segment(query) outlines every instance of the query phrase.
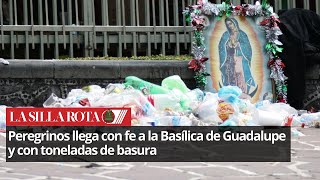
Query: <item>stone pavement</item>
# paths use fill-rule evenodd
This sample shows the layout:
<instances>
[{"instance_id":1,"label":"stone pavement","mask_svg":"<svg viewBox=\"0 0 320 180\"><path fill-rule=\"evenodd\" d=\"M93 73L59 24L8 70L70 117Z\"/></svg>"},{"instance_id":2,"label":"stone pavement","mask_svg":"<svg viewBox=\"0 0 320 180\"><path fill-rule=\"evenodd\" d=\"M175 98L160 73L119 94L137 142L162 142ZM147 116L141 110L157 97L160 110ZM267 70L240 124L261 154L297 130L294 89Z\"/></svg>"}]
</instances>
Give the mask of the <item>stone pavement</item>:
<instances>
[{"instance_id":1,"label":"stone pavement","mask_svg":"<svg viewBox=\"0 0 320 180\"><path fill-rule=\"evenodd\" d=\"M183 180L187 179L194 180L203 179L207 180L214 179L238 179L236 180L252 179L320 179L320 129L300 129L307 136L292 138L292 161L287 163L222 163L132 163L65 163L61 162L53 163L9 163L5 162L5 134L0 134L0 179L12 180L21 179L35 180L50 179L75 180L86 179L100 179L121 180L125 179L144 180L153 180L172 179Z\"/></svg>"}]
</instances>

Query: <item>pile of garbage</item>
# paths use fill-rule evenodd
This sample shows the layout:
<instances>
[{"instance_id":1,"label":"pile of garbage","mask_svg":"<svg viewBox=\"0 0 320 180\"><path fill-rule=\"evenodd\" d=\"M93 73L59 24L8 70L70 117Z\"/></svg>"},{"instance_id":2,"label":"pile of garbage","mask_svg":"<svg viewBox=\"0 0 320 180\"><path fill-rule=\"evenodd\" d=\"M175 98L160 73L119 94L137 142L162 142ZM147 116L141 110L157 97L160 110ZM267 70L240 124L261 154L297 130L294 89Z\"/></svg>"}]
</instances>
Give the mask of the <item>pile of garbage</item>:
<instances>
[{"instance_id":1,"label":"pile of garbage","mask_svg":"<svg viewBox=\"0 0 320 180\"><path fill-rule=\"evenodd\" d=\"M6 106L0 106L0 133L3 132L5 132L6 126Z\"/></svg>"},{"instance_id":2,"label":"pile of garbage","mask_svg":"<svg viewBox=\"0 0 320 180\"><path fill-rule=\"evenodd\" d=\"M300 116L297 110L284 103L272 103L267 100L253 104L250 101L249 97L242 93L241 89L235 86L226 86L222 88L216 93L206 92L199 89L190 90L178 75L174 75L163 79L161 85L151 83L134 76L125 77L125 83L121 84L110 84L105 88L95 85L86 86L81 89L73 89L65 99L59 98L53 93L43 105L45 107L130 107L132 114L132 125L143 126L208 126L212 125L219 126L299 126L303 124L309 127L313 126L315 121L320 119L320 113L315 113L311 114L305 113Z\"/></svg>"},{"instance_id":3,"label":"pile of garbage","mask_svg":"<svg viewBox=\"0 0 320 180\"><path fill-rule=\"evenodd\" d=\"M259 102L255 104L251 103L249 97L242 93L241 89L235 86L226 86L220 89L217 93L207 92L197 89L190 90L178 75L174 75L163 79L161 85L151 83L134 76L125 77L125 83L121 84L110 84L106 87L101 87L97 85L86 86L81 89L73 89L64 99L52 94L43 104L44 107L105 107L112 108L127 107L131 108L133 126L281 126L314 127L316 123L320 123L320 113L305 113L301 115L297 110L284 103L272 103L267 100ZM0 129L5 129L5 106L0 106Z\"/></svg>"}]
</instances>

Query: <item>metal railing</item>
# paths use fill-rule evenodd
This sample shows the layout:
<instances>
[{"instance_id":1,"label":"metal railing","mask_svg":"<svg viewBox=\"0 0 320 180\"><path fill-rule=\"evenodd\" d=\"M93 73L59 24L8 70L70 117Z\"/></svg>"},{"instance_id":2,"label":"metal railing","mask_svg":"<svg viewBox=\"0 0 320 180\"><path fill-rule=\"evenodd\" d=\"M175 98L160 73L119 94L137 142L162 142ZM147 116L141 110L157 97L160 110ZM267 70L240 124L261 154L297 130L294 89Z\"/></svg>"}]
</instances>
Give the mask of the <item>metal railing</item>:
<instances>
[{"instance_id":1,"label":"metal railing","mask_svg":"<svg viewBox=\"0 0 320 180\"><path fill-rule=\"evenodd\" d=\"M9 59L58 59L63 57L112 56L130 56L160 54L176 54L189 53L191 50L192 30L184 20L183 9L190 4L195 4L197 0L0 0L0 49L1 57ZM275 0L270 2L275 6L275 10L298 7L302 5L299 0ZM319 12L320 8L320 2L317 0L303 0L303 7ZM233 4L240 4L241 0L233 0ZM221 0L214 0L210 2L221 3ZM247 3L254 3L256 0L248 0Z\"/></svg>"}]
</instances>

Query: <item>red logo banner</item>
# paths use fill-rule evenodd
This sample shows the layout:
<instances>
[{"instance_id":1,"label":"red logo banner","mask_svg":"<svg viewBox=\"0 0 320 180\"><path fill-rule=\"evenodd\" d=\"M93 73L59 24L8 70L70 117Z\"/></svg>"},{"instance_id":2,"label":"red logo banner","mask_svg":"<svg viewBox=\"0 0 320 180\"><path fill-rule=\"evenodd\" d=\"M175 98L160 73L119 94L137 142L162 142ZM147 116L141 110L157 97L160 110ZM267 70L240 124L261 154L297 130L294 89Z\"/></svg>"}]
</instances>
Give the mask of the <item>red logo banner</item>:
<instances>
[{"instance_id":1,"label":"red logo banner","mask_svg":"<svg viewBox=\"0 0 320 180\"><path fill-rule=\"evenodd\" d=\"M7 126L131 126L131 108L6 108L6 120Z\"/></svg>"}]
</instances>

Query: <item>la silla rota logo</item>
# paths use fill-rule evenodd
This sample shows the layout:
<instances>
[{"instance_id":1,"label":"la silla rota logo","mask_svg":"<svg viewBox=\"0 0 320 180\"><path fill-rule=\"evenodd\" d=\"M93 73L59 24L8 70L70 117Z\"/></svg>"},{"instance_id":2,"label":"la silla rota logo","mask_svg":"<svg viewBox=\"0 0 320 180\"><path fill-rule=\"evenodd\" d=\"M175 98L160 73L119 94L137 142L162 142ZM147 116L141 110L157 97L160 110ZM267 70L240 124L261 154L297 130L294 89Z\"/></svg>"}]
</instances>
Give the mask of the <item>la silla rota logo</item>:
<instances>
[{"instance_id":1,"label":"la silla rota logo","mask_svg":"<svg viewBox=\"0 0 320 180\"><path fill-rule=\"evenodd\" d=\"M131 126L131 108L6 108L6 120L7 126Z\"/></svg>"}]
</instances>

